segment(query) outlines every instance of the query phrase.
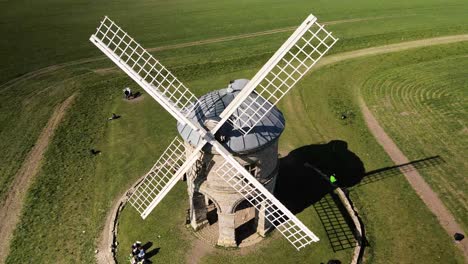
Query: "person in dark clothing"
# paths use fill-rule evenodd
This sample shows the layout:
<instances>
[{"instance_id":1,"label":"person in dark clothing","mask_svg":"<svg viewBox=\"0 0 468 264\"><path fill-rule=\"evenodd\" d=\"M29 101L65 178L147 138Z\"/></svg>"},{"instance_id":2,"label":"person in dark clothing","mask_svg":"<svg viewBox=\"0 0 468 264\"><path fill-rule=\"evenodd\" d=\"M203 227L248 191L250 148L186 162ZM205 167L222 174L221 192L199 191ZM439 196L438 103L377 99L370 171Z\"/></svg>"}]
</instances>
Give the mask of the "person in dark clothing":
<instances>
[{"instance_id":1,"label":"person in dark clothing","mask_svg":"<svg viewBox=\"0 0 468 264\"><path fill-rule=\"evenodd\" d=\"M132 92L130 88L128 87L127 87L123 90L127 100L129 100L131 97L132 96Z\"/></svg>"},{"instance_id":2,"label":"person in dark clothing","mask_svg":"<svg viewBox=\"0 0 468 264\"><path fill-rule=\"evenodd\" d=\"M143 260L143 259L139 257L140 253L143 248L142 249L142 245L140 241L136 241L136 242L132 244L131 249L132 249L131 254L131 262L134 263L138 263ZM143 254L144 256L144 253Z\"/></svg>"},{"instance_id":3,"label":"person in dark clothing","mask_svg":"<svg viewBox=\"0 0 468 264\"><path fill-rule=\"evenodd\" d=\"M91 149L90 151L92 155L97 155L101 153L101 151L99 150Z\"/></svg>"}]
</instances>

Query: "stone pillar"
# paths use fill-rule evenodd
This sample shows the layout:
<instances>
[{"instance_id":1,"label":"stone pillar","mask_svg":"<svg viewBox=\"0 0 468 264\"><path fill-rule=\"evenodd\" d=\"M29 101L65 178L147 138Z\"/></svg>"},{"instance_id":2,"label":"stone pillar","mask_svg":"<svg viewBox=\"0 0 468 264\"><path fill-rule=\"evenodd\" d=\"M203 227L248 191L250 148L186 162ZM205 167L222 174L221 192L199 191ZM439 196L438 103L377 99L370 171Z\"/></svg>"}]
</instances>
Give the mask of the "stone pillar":
<instances>
[{"instance_id":1,"label":"stone pillar","mask_svg":"<svg viewBox=\"0 0 468 264\"><path fill-rule=\"evenodd\" d=\"M190 200L191 200L190 207L190 217L191 225L195 231L196 231L202 228L207 225L208 225L207 214L207 209L205 201L205 197L202 193L194 192L193 195Z\"/></svg>"},{"instance_id":2,"label":"stone pillar","mask_svg":"<svg viewBox=\"0 0 468 264\"><path fill-rule=\"evenodd\" d=\"M272 226L270 222L265 218L265 203L262 203L260 209L255 211L256 213L255 219L257 228L257 232L260 236L265 237L267 232L272 228ZM272 193L273 195L276 184L277 170L277 167L273 172L273 176L272 174L271 180L268 184L264 185L267 190L271 193Z\"/></svg>"},{"instance_id":3,"label":"stone pillar","mask_svg":"<svg viewBox=\"0 0 468 264\"><path fill-rule=\"evenodd\" d=\"M272 225L267 221L265 217L265 213L264 204L262 204L260 210L255 210L256 215L255 216L256 227L256 231L260 236L265 237L267 232L272 228Z\"/></svg>"},{"instance_id":4,"label":"stone pillar","mask_svg":"<svg viewBox=\"0 0 468 264\"><path fill-rule=\"evenodd\" d=\"M218 211L218 215L219 233L218 244L219 246L228 247L236 247L237 245L235 238L235 213L219 213Z\"/></svg>"}]
</instances>

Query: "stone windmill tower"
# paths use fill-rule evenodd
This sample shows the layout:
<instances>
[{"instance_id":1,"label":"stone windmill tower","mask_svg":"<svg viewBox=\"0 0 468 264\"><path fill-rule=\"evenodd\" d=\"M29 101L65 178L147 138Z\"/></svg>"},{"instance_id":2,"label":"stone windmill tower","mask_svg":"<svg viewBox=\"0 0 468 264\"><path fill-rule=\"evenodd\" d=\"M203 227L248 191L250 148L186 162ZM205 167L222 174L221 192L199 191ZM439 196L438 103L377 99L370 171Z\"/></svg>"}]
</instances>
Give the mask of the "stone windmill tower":
<instances>
[{"instance_id":1,"label":"stone windmill tower","mask_svg":"<svg viewBox=\"0 0 468 264\"><path fill-rule=\"evenodd\" d=\"M211 148L205 148L199 160L187 174L187 179L190 209L190 224L196 231L208 225L207 215L209 203L213 203L216 207L219 231L217 245L232 247L240 240L236 237L235 227L245 223L245 219L236 218L236 210L246 199L215 172L224 161L223 157ZM284 115L274 106L253 129L250 133L244 136L231 123L225 123L216 136L220 139L225 148L231 152L236 160L269 191L273 193L278 172L278 139L284 128L285 124ZM242 79L230 82L229 88L213 91L199 98L197 108L192 110L198 113L190 115L193 121L209 129L215 127L220 119L220 114L250 80ZM200 137L188 126L178 122L178 130L185 143L187 157L189 157L200 142ZM270 227L264 215L257 210L254 221L256 232L263 237ZM260 97L252 95L250 99L260 101Z\"/></svg>"},{"instance_id":2,"label":"stone windmill tower","mask_svg":"<svg viewBox=\"0 0 468 264\"><path fill-rule=\"evenodd\" d=\"M277 163L277 140L284 127L284 118L275 106L279 101L324 55L338 40L316 21L316 17L310 15L306 19L250 81L244 80L234 81L227 89L211 92L199 99L165 67L123 30L106 16L89 40L94 44L177 120L179 131L184 140L176 137L166 149L134 191L128 201L145 219L184 175L189 175L188 188L190 196L192 226L199 228L204 224L206 217L203 207L208 199L217 204L220 227L219 244L226 246L235 246L234 223L233 211L239 201L245 200L253 206L258 213L257 220L257 229L263 234L269 225L275 228L298 250L319 239L270 192L274 189Z\"/></svg>"}]
</instances>

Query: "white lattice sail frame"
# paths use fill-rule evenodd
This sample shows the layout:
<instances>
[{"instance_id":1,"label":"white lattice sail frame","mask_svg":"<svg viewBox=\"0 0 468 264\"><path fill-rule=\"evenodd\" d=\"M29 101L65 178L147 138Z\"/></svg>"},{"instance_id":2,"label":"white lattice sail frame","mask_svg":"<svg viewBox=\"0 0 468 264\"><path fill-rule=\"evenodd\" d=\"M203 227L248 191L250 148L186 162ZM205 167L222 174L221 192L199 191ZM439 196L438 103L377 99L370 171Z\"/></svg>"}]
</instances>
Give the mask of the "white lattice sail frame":
<instances>
[{"instance_id":1,"label":"white lattice sail frame","mask_svg":"<svg viewBox=\"0 0 468 264\"><path fill-rule=\"evenodd\" d=\"M129 203L141 214L144 219L151 209L149 208L154 208L171 188L171 185L175 184L179 179L177 172L182 166L184 164L186 157L184 143L177 137L172 141L154 165L135 189L129 199Z\"/></svg>"},{"instance_id":2,"label":"white lattice sail frame","mask_svg":"<svg viewBox=\"0 0 468 264\"><path fill-rule=\"evenodd\" d=\"M156 59L131 37L111 20L106 16L101 22L95 33L90 37L90 41L94 44L145 90L149 94L180 122L190 125L193 129L198 130L199 128L187 120L186 116L190 111L189 107L196 104L197 99L193 93Z\"/></svg>"},{"instance_id":3,"label":"white lattice sail frame","mask_svg":"<svg viewBox=\"0 0 468 264\"><path fill-rule=\"evenodd\" d=\"M293 214L279 201L261 184L243 168L238 168L238 162L233 163L229 158L215 171L217 175L223 179L233 188L238 192L258 210L278 231L298 250L313 242L319 241L319 238L313 233Z\"/></svg>"},{"instance_id":4,"label":"white lattice sail frame","mask_svg":"<svg viewBox=\"0 0 468 264\"><path fill-rule=\"evenodd\" d=\"M228 121L235 127L245 135L251 131L265 116L286 94L324 55L338 40L320 24L316 22L316 17L310 15L298 28L290 37L242 90L225 110L221 115L222 119L218 125L212 132L216 132L226 120ZM254 92L266 100L249 100L249 95Z\"/></svg>"}]
</instances>

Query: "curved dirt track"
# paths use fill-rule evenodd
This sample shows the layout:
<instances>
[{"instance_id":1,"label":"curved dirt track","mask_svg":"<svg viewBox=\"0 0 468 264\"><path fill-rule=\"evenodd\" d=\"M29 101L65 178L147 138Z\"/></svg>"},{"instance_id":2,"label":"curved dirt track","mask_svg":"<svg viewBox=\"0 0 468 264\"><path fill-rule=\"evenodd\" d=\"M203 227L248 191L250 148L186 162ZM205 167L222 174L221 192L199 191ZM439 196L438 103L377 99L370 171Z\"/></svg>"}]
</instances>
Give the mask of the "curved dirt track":
<instances>
[{"instance_id":1,"label":"curved dirt track","mask_svg":"<svg viewBox=\"0 0 468 264\"><path fill-rule=\"evenodd\" d=\"M53 137L56 128L57 128L74 99L76 95L72 95L59 105L55 109L47 124L46 124L35 144L24 161L21 167L15 176L13 181L4 201L0 206L0 217L1 221L0 230L0 263L4 263L9 251L11 238L20 217L21 210L23 206L24 199L31 184L33 179L38 172L40 168L42 158L52 137Z\"/></svg>"},{"instance_id":2,"label":"curved dirt track","mask_svg":"<svg viewBox=\"0 0 468 264\"><path fill-rule=\"evenodd\" d=\"M462 233L463 230L450 212L445 206L438 196L431 188L417 170L414 167L410 170L403 170L401 171L411 186L416 192L421 199L430 210L437 218L439 222L449 235L452 236L456 233ZM360 98L360 105L363 115L363 116L370 131L395 164L408 164L410 161L386 133L367 106L362 98ZM468 240L466 238L456 245L462 250L466 260L468 260Z\"/></svg>"},{"instance_id":3,"label":"curved dirt track","mask_svg":"<svg viewBox=\"0 0 468 264\"><path fill-rule=\"evenodd\" d=\"M459 42L468 41L468 34L460 34L462 35L457 35L438 37L417 40L398 43L386 45L367 48L363 49L340 53L325 57L319 62L315 69L316 69L320 66L323 66L339 62L346 60L358 58L368 56L379 55L389 53L402 51L415 48L420 48L430 46L446 44L454 43Z\"/></svg>"}]
</instances>

